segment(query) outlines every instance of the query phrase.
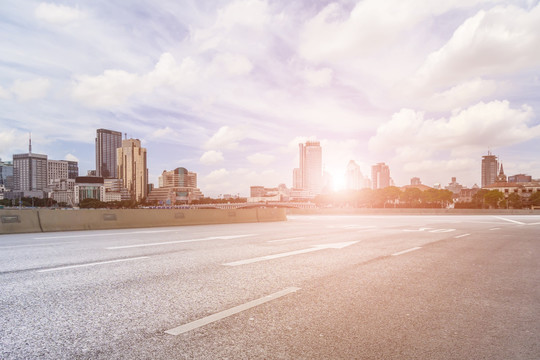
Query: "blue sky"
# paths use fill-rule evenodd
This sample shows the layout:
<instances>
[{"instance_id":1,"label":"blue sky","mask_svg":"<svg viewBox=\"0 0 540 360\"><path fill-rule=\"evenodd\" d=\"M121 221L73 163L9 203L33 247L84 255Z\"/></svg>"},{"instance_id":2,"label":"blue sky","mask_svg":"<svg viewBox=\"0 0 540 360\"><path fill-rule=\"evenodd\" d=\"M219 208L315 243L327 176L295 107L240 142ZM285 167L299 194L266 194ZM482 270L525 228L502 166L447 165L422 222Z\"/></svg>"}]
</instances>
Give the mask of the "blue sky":
<instances>
[{"instance_id":1,"label":"blue sky","mask_svg":"<svg viewBox=\"0 0 540 360\"><path fill-rule=\"evenodd\" d=\"M95 167L94 142L96 128L108 128L141 139L148 152L150 180L156 184L160 172L182 166L198 173L199 186L206 195L214 196L225 193L249 195L249 185L292 185L292 169L298 165L298 143L312 138L322 141L324 167L339 182L349 160L354 159L368 176L372 163L387 162L396 185L407 185L412 177L419 176L424 184L447 184L453 175L466 187L480 182L480 160L489 149L501 158L507 175L525 173L540 179L540 6L537 1L427 0L299 1L238 0L234 1L133 0L128 2L3 0L0 10L0 158L10 161L14 153L26 152L28 133L32 133L33 151L57 159L78 159L82 175Z\"/></svg>"}]
</instances>

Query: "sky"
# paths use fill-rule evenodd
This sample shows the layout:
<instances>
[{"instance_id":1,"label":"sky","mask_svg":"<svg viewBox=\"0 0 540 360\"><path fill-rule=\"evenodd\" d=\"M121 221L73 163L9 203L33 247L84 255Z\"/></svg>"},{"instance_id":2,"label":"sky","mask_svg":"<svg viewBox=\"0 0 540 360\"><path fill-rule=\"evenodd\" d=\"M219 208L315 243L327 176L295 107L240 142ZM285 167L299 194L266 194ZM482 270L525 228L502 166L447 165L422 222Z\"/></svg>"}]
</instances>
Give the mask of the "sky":
<instances>
[{"instance_id":1,"label":"sky","mask_svg":"<svg viewBox=\"0 0 540 360\"><path fill-rule=\"evenodd\" d=\"M448 184L453 176L466 187L481 183L481 158L489 151L498 156L507 175L524 173L540 179L540 6L538 1L428 0L295 1L285 0L141 0L119 1L101 0L57 1L3 0L0 6L0 158L10 161L13 154L28 152L29 132L32 138L32 150L56 160L78 160L81 175L94 168L96 128L112 129L141 140L148 153L149 180L157 185L160 173L182 166L198 174L198 185L206 196L228 194L248 196L250 185L273 187L283 183L291 188L293 167L298 167L298 144L307 140L319 140L323 149L323 167L340 185L349 159L358 162L364 175L370 175L372 164L386 162L396 186L409 185L411 177L419 177L424 185Z\"/></svg>"}]
</instances>

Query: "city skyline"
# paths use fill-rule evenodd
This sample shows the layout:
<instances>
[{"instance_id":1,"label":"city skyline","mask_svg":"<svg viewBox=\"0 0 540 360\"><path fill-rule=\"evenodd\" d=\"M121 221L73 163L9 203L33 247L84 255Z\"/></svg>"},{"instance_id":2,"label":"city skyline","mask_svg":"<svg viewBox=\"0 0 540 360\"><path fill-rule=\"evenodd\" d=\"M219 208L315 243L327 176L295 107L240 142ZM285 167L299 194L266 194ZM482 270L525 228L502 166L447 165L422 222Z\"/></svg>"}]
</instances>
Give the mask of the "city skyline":
<instances>
[{"instance_id":1,"label":"city skyline","mask_svg":"<svg viewBox=\"0 0 540 360\"><path fill-rule=\"evenodd\" d=\"M207 197L225 193L248 195L251 184L273 187L283 182L292 188L291 170L299 165L298 144L310 140L322 143L322 167L336 179L345 176L348 161L355 160L363 174L370 174L371 165L386 162L396 185L406 185L412 177L419 177L425 185L447 184L453 176L465 186L481 185L481 158L489 151L497 155L507 175L524 174L540 177L540 99L534 95L540 93L540 6L537 1L484 1L435 3L426 1L271 2L249 0L209 2L185 1L174 4L161 1L122 5L84 1L73 7L52 1L7 1L0 16L2 52L0 56L0 159L9 162L14 154L26 153L28 132L33 136L33 154L47 154L50 159L78 161L81 176L95 168L95 129L111 129L139 139L148 152L149 182L157 184L161 172L183 166L198 174L199 187ZM399 5L399 16L391 10Z\"/></svg>"}]
</instances>

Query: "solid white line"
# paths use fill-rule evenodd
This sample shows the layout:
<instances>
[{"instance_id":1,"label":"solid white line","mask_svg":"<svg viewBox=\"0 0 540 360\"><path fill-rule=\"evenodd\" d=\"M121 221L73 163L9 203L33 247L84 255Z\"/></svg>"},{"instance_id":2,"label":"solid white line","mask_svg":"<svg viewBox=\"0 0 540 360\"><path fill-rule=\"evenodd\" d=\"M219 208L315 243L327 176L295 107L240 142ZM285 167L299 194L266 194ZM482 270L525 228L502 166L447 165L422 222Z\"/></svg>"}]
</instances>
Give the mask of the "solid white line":
<instances>
[{"instance_id":1,"label":"solid white line","mask_svg":"<svg viewBox=\"0 0 540 360\"><path fill-rule=\"evenodd\" d=\"M280 239L267 241L268 243L281 242L289 241L294 240L300 239L304 239L307 237L296 237L292 238Z\"/></svg>"},{"instance_id":2,"label":"solid white line","mask_svg":"<svg viewBox=\"0 0 540 360\"><path fill-rule=\"evenodd\" d=\"M404 254L410 252L421 249L421 247L416 247L402 251L392 254L392 256L396 256Z\"/></svg>"},{"instance_id":3,"label":"solid white line","mask_svg":"<svg viewBox=\"0 0 540 360\"><path fill-rule=\"evenodd\" d=\"M71 244L76 242L56 242L54 243L41 243L33 244L21 245L5 246L1 246L0 249L19 248L31 247L42 246L54 245Z\"/></svg>"},{"instance_id":4,"label":"solid white line","mask_svg":"<svg viewBox=\"0 0 540 360\"><path fill-rule=\"evenodd\" d=\"M107 247L104 249L110 250L123 249L143 247L156 246L173 244L193 242L207 241L212 240L217 240L219 239L224 240L244 237L253 236L257 234L245 234L243 235L219 236L196 239L178 240L174 241L162 242L150 243L130 245L121 246Z\"/></svg>"},{"instance_id":5,"label":"solid white line","mask_svg":"<svg viewBox=\"0 0 540 360\"><path fill-rule=\"evenodd\" d=\"M503 218L504 217L494 216L495 218L506 221L522 225L525 225L525 223L509 219Z\"/></svg>"},{"instance_id":6,"label":"solid white line","mask_svg":"<svg viewBox=\"0 0 540 360\"><path fill-rule=\"evenodd\" d=\"M148 258L148 256L141 256L143 257L138 257L122 259L108 261L104 261L91 263L76 265L66 266L54 268L39 270L36 272L47 272L63 270L67 269L83 267L87 267L105 264L115 263L122 262L138 260Z\"/></svg>"},{"instance_id":7,"label":"solid white line","mask_svg":"<svg viewBox=\"0 0 540 360\"><path fill-rule=\"evenodd\" d=\"M499 228L493 228L489 229L490 231L499 230L501 229Z\"/></svg>"},{"instance_id":8,"label":"solid white line","mask_svg":"<svg viewBox=\"0 0 540 360\"><path fill-rule=\"evenodd\" d=\"M166 333L175 336L179 335L225 318L257 306L276 299L297 291L301 288L294 287L290 287L283 290L249 302L232 308L197 320L177 327L164 332Z\"/></svg>"},{"instance_id":9,"label":"solid white line","mask_svg":"<svg viewBox=\"0 0 540 360\"><path fill-rule=\"evenodd\" d=\"M466 233L468 234L464 234L454 237L456 238L460 238L465 237L470 235L472 234Z\"/></svg>"}]
</instances>

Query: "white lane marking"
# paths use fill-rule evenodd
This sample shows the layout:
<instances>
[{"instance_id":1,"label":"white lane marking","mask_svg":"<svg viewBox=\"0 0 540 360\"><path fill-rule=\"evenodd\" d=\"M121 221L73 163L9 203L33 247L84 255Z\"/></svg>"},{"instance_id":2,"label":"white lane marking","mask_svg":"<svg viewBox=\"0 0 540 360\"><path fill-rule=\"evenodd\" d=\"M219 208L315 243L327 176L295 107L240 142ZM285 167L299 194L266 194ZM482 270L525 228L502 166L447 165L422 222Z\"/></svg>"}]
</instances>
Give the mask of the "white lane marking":
<instances>
[{"instance_id":1,"label":"white lane marking","mask_svg":"<svg viewBox=\"0 0 540 360\"><path fill-rule=\"evenodd\" d=\"M36 271L42 273L47 272L56 271L75 268L86 267L114 263L132 261L136 260L145 259L149 257L147 256L141 256L143 257L138 257L122 259L106 261L96 262L84 264L65 266L47 269L40 270Z\"/></svg>"},{"instance_id":2,"label":"white lane marking","mask_svg":"<svg viewBox=\"0 0 540 360\"><path fill-rule=\"evenodd\" d=\"M457 229L438 229L429 231L431 233L441 233L452 232L456 230Z\"/></svg>"},{"instance_id":3,"label":"white lane marking","mask_svg":"<svg viewBox=\"0 0 540 360\"><path fill-rule=\"evenodd\" d=\"M510 219L504 218L505 217L494 216L495 218L506 221L522 225L525 225L525 223Z\"/></svg>"},{"instance_id":4,"label":"white lane marking","mask_svg":"<svg viewBox=\"0 0 540 360\"><path fill-rule=\"evenodd\" d=\"M415 247L405 250L392 254L392 256L396 256L400 255L414 251L421 249L421 247Z\"/></svg>"},{"instance_id":5,"label":"white lane marking","mask_svg":"<svg viewBox=\"0 0 540 360\"><path fill-rule=\"evenodd\" d=\"M143 247L155 246L175 244L182 243L195 242L215 240L225 240L253 236L258 234L244 234L242 235L221 236L217 236L195 239L178 240L174 241L162 242L149 243L130 245L119 246L107 247L104 249L110 250L123 249Z\"/></svg>"},{"instance_id":6,"label":"white lane marking","mask_svg":"<svg viewBox=\"0 0 540 360\"><path fill-rule=\"evenodd\" d=\"M537 223L529 223L525 225L540 225L540 222L535 222Z\"/></svg>"},{"instance_id":7,"label":"white lane marking","mask_svg":"<svg viewBox=\"0 0 540 360\"><path fill-rule=\"evenodd\" d=\"M166 333L175 336L182 334L228 317L268 302L298 291L301 288L294 287L290 287L283 290L232 308L200 319L177 327L164 332Z\"/></svg>"},{"instance_id":8,"label":"white lane marking","mask_svg":"<svg viewBox=\"0 0 540 360\"><path fill-rule=\"evenodd\" d=\"M464 234L456 236L455 238L460 238L465 237L470 235L472 234L466 233L468 234Z\"/></svg>"},{"instance_id":9,"label":"white lane marking","mask_svg":"<svg viewBox=\"0 0 540 360\"><path fill-rule=\"evenodd\" d=\"M499 230L502 228L492 228L488 230L491 230L489 231Z\"/></svg>"},{"instance_id":10,"label":"white lane marking","mask_svg":"<svg viewBox=\"0 0 540 360\"><path fill-rule=\"evenodd\" d=\"M425 227L427 228L411 229L403 229L403 231L408 232L421 232L427 230L433 229L434 228Z\"/></svg>"},{"instance_id":11,"label":"white lane marking","mask_svg":"<svg viewBox=\"0 0 540 360\"><path fill-rule=\"evenodd\" d=\"M243 260L227 263L222 265L229 266L237 266L249 264L257 262L265 261L289 256L301 254L333 248L336 249L340 249L354 244L359 241L351 241L353 242L348 242L328 244L317 245L313 247L306 249L299 250L283 253L259 257Z\"/></svg>"},{"instance_id":12,"label":"white lane marking","mask_svg":"<svg viewBox=\"0 0 540 360\"><path fill-rule=\"evenodd\" d=\"M65 242L45 243L41 243L33 244L21 245L5 246L1 246L0 249L20 248L30 247L45 246L52 245L56 245L71 244L76 242L71 241L73 242Z\"/></svg>"},{"instance_id":13,"label":"white lane marking","mask_svg":"<svg viewBox=\"0 0 540 360\"><path fill-rule=\"evenodd\" d=\"M307 237L296 237L292 238L281 239L266 241L269 243L282 242L294 240L300 239L304 239Z\"/></svg>"},{"instance_id":14,"label":"white lane marking","mask_svg":"<svg viewBox=\"0 0 540 360\"><path fill-rule=\"evenodd\" d=\"M180 230L175 229L173 230L144 230L140 231L122 232L105 233L93 234L85 234L69 235L59 236L37 237L33 238L37 240L48 239L55 239L70 238L93 237L110 236L121 235L144 234L159 233L172 232L176 232Z\"/></svg>"}]
</instances>

